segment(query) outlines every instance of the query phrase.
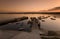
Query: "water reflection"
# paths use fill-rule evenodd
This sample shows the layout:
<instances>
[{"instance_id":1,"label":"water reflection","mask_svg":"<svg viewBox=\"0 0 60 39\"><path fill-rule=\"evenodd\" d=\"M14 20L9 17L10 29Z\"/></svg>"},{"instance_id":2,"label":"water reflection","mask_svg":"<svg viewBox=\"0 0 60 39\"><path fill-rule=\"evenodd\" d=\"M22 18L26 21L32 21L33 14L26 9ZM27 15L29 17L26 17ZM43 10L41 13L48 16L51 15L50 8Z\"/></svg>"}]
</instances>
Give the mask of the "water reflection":
<instances>
[{"instance_id":1,"label":"water reflection","mask_svg":"<svg viewBox=\"0 0 60 39\"><path fill-rule=\"evenodd\" d=\"M36 17L38 20L39 18L39 20L41 23L41 28L48 30L60 31L60 23L59 25L60 21L60 15L50 14L0 14L0 22L2 23L4 21L8 21L12 19L19 18L25 16L29 18L30 19L32 17Z\"/></svg>"},{"instance_id":2,"label":"water reflection","mask_svg":"<svg viewBox=\"0 0 60 39\"><path fill-rule=\"evenodd\" d=\"M40 27L41 28L41 30L39 30L40 31L38 34L40 34L40 35L42 39L49 39L50 38L50 39L60 39L59 37L60 37L60 15L51 15L51 14L0 14L0 20L2 22L2 21L8 21L9 20L17 18L17 21L20 21L20 19L22 17L24 18L24 15L25 17L28 17L28 20L26 21L25 19L24 21L21 23L22 25L20 26L20 24L19 24L20 22L16 22L16 23L7 23L11 25L11 24L15 24L13 26L11 26L9 28L12 28L13 29L15 27L15 29L18 28L20 29L19 26L22 27L22 26L26 26L26 24L28 22L28 24L29 26L27 27L28 29L26 29L27 31L30 30L31 27L32 27L32 23L35 26L37 25L36 23L38 23L38 27ZM11 32L9 31L8 33L7 31L3 33L2 35L4 35L4 38L7 38L7 36L5 37L5 35L11 35ZM44 31L44 33L42 32L42 33L40 33L42 29ZM13 33L15 33L16 34L17 31L15 32L14 30ZM33 34L35 35L35 34L37 34L37 33L34 32ZM39 20L39 22L37 22L37 19ZM19 31L20 34L19 36L22 35ZM47 33L45 33L46 31L48 31ZM31 22L32 19L33 23ZM54 33L57 32L58 34ZM27 33L25 32L24 34ZM34 27L37 28L37 27ZM23 28L20 28L23 29ZM30 35L31 33L29 34ZM25 22L23 23L23 22ZM17 25L16 24L17 24ZM30 24L31 24L31 25ZM18 26L18 27L17 26ZM26 27L25 27L26 28ZM29 28L30 27L30 28ZM37 30L38 31L38 30ZM29 32L30 32L30 31ZM10 32L10 33L9 32ZM13 34L14 35L14 34ZM57 37L56 37L57 36Z\"/></svg>"}]
</instances>

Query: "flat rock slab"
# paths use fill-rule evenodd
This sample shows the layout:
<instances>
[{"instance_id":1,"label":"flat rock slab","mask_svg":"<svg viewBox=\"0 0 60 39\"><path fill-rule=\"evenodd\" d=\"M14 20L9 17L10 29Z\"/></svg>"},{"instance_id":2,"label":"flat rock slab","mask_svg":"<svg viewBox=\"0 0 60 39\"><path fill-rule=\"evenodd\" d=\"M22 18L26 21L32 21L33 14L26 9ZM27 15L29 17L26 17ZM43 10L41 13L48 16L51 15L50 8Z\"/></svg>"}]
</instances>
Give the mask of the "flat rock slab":
<instances>
[{"instance_id":1,"label":"flat rock slab","mask_svg":"<svg viewBox=\"0 0 60 39\"><path fill-rule=\"evenodd\" d=\"M10 30L0 30L0 39L41 39L39 34L37 30L35 30L31 32L18 31Z\"/></svg>"},{"instance_id":2,"label":"flat rock slab","mask_svg":"<svg viewBox=\"0 0 60 39\"><path fill-rule=\"evenodd\" d=\"M27 32L23 32L19 34L12 38L13 39L41 39L39 33L38 33L35 31L29 33Z\"/></svg>"},{"instance_id":3,"label":"flat rock slab","mask_svg":"<svg viewBox=\"0 0 60 39\"><path fill-rule=\"evenodd\" d=\"M0 30L0 39L10 39L16 35L17 35L22 32L19 31L15 31L11 30Z\"/></svg>"}]
</instances>

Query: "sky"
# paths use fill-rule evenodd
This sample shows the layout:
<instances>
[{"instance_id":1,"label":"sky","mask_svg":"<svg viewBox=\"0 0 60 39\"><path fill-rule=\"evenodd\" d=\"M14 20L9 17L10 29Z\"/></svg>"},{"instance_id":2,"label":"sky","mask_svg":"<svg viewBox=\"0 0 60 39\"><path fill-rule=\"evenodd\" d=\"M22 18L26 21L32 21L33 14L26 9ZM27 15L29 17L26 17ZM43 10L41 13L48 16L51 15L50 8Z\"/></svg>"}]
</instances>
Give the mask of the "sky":
<instances>
[{"instance_id":1,"label":"sky","mask_svg":"<svg viewBox=\"0 0 60 39\"><path fill-rule=\"evenodd\" d=\"M39 12L41 10L46 10L56 7L60 7L60 0L0 0L0 12Z\"/></svg>"}]
</instances>

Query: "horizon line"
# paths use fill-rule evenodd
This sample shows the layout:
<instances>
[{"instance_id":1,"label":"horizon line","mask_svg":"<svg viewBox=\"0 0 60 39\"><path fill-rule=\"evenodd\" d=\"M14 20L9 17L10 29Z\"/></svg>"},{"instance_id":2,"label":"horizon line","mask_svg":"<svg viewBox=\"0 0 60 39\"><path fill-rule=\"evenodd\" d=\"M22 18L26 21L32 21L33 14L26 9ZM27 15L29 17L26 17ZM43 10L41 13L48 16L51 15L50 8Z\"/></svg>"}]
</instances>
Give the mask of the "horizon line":
<instances>
[{"instance_id":1,"label":"horizon line","mask_svg":"<svg viewBox=\"0 0 60 39\"><path fill-rule=\"evenodd\" d=\"M0 14L60 14L60 12L0 12Z\"/></svg>"}]
</instances>

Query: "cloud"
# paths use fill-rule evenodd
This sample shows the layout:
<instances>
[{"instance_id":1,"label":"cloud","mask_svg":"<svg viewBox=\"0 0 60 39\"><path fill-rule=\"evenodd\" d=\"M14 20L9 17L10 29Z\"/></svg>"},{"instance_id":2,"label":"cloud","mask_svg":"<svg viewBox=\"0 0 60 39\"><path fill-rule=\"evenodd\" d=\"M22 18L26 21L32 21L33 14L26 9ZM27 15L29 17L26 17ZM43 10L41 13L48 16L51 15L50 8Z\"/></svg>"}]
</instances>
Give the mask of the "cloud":
<instances>
[{"instance_id":1,"label":"cloud","mask_svg":"<svg viewBox=\"0 0 60 39\"><path fill-rule=\"evenodd\" d=\"M54 7L54 8L46 10L41 10L38 12L60 12L60 7Z\"/></svg>"},{"instance_id":2,"label":"cloud","mask_svg":"<svg viewBox=\"0 0 60 39\"><path fill-rule=\"evenodd\" d=\"M56 10L60 10L60 7L56 7L51 9L48 11Z\"/></svg>"}]
</instances>

